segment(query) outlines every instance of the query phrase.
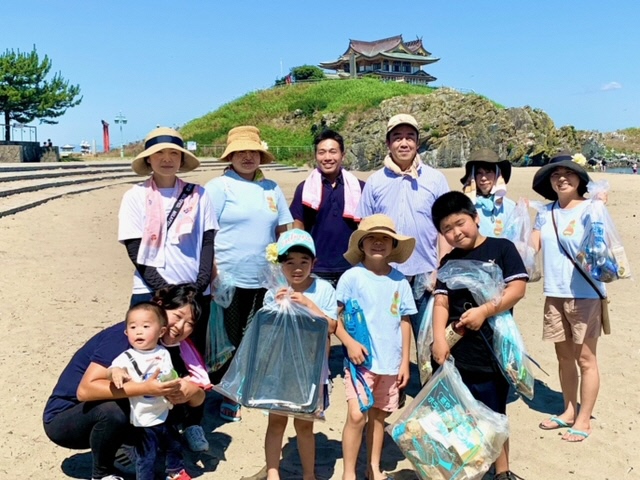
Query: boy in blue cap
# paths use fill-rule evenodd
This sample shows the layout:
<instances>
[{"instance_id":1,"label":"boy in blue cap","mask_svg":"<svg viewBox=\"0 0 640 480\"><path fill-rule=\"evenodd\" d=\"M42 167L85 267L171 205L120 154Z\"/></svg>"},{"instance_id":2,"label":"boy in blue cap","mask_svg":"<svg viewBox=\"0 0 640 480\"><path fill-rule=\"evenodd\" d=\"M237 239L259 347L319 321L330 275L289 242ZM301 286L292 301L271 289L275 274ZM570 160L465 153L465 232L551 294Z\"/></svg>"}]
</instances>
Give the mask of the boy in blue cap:
<instances>
[{"instance_id":1,"label":"boy in blue cap","mask_svg":"<svg viewBox=\"0 0 640 480\"><path fill-rule=\"evenodd\" d=\"M329 334L335 332L337 324L337 302L335 290L328 281L310 275L315 262L316 251L314 242L310 234L300 229L293 229L285 232L280 236L277 245L278 262L281 266L288 283L288 287L283 288L274 294L269 290L265 296L264 304L281 301L286 298L305 307L316 317L324 318L329 324ZM279 466L284 433L288 420L286 416L270 413L265 440L265 452L267 467L267 480L279 480ZM294 417L294 426L296 431L298 448L303 470L303 480L315 480L315 440L313 432L313 421ZM323 377L325 386L324 408L328 408L328 358L325 358Z\"/></svg>"}]
</instances>

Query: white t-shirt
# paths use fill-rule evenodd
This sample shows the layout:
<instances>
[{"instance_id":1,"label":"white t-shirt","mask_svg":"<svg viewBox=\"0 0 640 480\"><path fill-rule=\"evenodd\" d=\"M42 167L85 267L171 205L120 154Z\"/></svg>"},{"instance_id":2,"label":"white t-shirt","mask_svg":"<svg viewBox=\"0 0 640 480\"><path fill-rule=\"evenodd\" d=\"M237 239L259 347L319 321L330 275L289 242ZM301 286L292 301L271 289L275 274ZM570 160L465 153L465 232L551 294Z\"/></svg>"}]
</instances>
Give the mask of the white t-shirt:
<instances>
[{"instance_id":1,"label":"white t-shirt","mask_svg":"<svg viewBox=\"0 0 640 480\"><path fill-rule=\"evenodd\" d=\"M249 289L256 289L261 287L263 273L267 267L266 246L276 241L275 232L278 226L286 225L293 222L284 194L275 182L265 179L255 182L244 179L229 169L223 176L213 179L204 186L211 201L220 228L215 237L215 253L217 268L232 275L236 286Z\"/></svg>"},{"instance_id":2,"label":"white t-shirt","mask_svg":"<svg viewBox=\"0 0 640 480\"><path fill-rule=\"evenodd\" d=\"M133 381L142 382L154 374L156 370L160 369L160 375L169 375L173 368L170 355L167 349L158 345L155 349L148 351L143 351L132 348L121 354L113 360L111 367L119 367L126 368ZM131 406L131 423L137 427L147 427L163 423L167 418L169 410L169 403L164 397L150 396L137 396L129 398ZM133 357L142 375L139 375L131 360L127 355L127 351Z\"/></svg>"},{"instance_id":3,"label":"white t-shirt","mask_svg":"<svg viewBox=\"0 0 640 480\"><path fill-rule=\"evenodd\" d=\"M355 299L363 311L370 336L372 345L372 372L377 374L394 375L399 372L402 360L402 344L401 317L416 314L417 310L409 283L401 272L393 268L389 274L384 276L377 275L370 271L361 263L344 272L337 285L337 301L345 305L348 300Z\"/></svg>"},{"instance_id":4,"label":"white t-shirt","mask_svg":"<svg viewBox=\"0 0 640 480\"><path fill-rule=\"evenodd\" d=\"M219 229L210 200L203 187L197 185L195 189L199 194L198 210L191 235L182 235L178 244L174 244L167 240L165 244L165 267L157 267L158 273L170 284L195 283L198 275L203 236L205 231ZM142 238L145 224L145 212L146 190L142 184L137 184L124 194L119 213L119 223L118 240L123 244L125 240ZM180 194L177 187L158 189L162 196L166 219ZM137 270L134 274L133 287L133 294L148 293L152 291L146 284ZM208 287L204 294L210 293Z\"/></svg>"},{"instance_id":5,"label":"white t-shirt","mask_svg":"<svg viewBox=\"0 0 640 480\"><path fill-rule=\"evenodd\" d=\"M543 288L544 295L551 297L564 298L579 298L596 299L600 298L593 288L582 276L560 248L553 224L552 211L555 216L560 241L569 254L575 259L585 232L591 224L590 216L584 212L590 204L592 200L585 200L572 209L562 209L558 205L552 210L554 202L546 205L544 211L537 214L534 230L540 230L543 259L544 284ZM591 279L605 296L606 290L604 284Z\"/></svg>"}]
</instances>

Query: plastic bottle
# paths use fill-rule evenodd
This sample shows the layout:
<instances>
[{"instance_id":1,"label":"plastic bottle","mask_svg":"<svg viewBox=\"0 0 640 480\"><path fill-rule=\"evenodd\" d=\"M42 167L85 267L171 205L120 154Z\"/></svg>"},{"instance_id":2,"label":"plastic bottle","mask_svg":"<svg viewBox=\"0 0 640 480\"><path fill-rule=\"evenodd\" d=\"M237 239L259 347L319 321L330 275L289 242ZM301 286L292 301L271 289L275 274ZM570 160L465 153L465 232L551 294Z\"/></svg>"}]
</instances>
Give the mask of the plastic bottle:
<instances>
[{"instance_id":1,"label":"plastic bottle","mask_svg":"<svg viewBox=\"0 0 640 480\"><path fill-rule=\"evenodd\" d=\"M466 332L466 328L462 325L458 326L458 322L452 322L447 325L445 332L445 339L449 347L450 348L454 346L464 335Z\"/></svg>"}]
</instances>

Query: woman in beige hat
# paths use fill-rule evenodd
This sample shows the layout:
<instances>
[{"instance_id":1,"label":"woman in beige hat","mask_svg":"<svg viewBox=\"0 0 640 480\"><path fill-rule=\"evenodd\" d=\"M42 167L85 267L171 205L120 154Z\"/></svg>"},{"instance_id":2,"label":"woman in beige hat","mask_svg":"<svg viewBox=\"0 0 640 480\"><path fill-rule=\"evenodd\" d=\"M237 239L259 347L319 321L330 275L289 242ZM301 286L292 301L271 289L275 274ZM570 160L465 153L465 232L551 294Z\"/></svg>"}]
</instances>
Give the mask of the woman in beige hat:
<instances>
[{"instance_id":1,"label":"woman in beige hat","mask_svg":"<svg viewBox=\"0 0 640 480\"><path fill-rule=\"evenodd\" d=\"M184 182L177 176L177 172L190 172L199 166L200 162L191 152L185 149L181 135L175 129L160 127L150 132L145 139L144 150L132 161L132 169L139 175L148 177L144 182L136 185L125 193L120 207L118 240L125 245L129 256L135 267L131 305L150 300L154 292L170 285L190 283L196 286L203 313L202 318L208 319L210 304L210 285L215 231L219 228L209 199L202 186ZM204 354L206 342L206 320L196 326L192 339L200 353Z\"/></svg>"},{"instance_id":2,"label":"woman in beige hat","mask_svg":"<svg viewBox=\"0 0 640 480\"><path fill-rule=\"evenodd\" d=\"M217 269L231 275L237 288L229 308L224 308L224 323L229 339L234 346L238 347L249 319L262 307L265 291L261 282L262 273L267 267L265 252L267 245L275 242L280 233L284 232L293 221L284 194L274 181L265 179L259 165L271 163L274 159L261 140L259 130L252 126L239 126L229 131L226 148L220 160L230 162L223 175L208 182L205 189L212 203L220 229L215 238L216 262ZM240 406L226 399L221 405L220 414L223 419L230 421L240 421ZM218 373L221 377L226 370L226 365Z\"/></svg>"}]
</instances>

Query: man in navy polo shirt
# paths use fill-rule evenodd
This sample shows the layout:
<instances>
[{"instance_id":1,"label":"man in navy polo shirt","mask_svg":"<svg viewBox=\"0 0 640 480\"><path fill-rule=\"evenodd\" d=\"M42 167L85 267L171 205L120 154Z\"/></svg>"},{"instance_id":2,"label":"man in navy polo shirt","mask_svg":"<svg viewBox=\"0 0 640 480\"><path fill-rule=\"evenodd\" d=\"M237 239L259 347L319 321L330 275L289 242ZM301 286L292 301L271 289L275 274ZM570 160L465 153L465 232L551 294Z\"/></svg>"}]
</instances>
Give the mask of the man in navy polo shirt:
<instances>
[{"instance_id":1,"label":"man in navy polo shirt","mask_svg":"<svg viewBox=\"0 0 640 480\"><path fill-rule=\"evenodd\" d=\"M300 228L310 233L316 245L317 260L313 272L318 276L330 282L335 287L339 278L351 266L342 255L347 251L349 239L353 231L357 229L359 219L356 213L364 184L351 173L343 170L342 165L345 153L343 136L332 130L323 130L314 138L315 156L317 166L306 180L297 186L290 208L294 221L294 228Z\"/></svg>"}]
</instances>

